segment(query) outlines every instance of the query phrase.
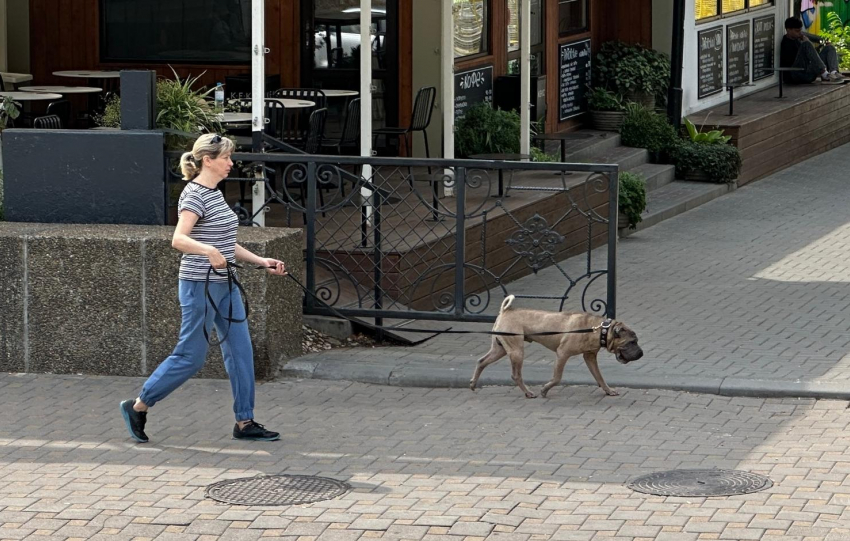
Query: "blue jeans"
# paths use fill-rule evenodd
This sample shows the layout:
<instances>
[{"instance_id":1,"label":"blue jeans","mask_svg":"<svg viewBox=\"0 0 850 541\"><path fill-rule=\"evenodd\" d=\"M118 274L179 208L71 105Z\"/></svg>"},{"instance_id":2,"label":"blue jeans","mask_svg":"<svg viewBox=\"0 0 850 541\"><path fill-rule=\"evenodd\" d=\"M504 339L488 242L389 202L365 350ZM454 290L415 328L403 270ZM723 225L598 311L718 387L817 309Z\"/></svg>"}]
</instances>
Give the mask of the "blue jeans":
<instances>
[{"instance_id":1,"label":"blue jeans","mask_svg":"<svg viewBox=\"0 0 850 541\"><path fill-rule=\"evenodd\" d=\"M233 408L237 422L253 419L255 388L253 351L247 322L229 323L215 313L204 295L204 282L199 281L179 280L179 296L182 312L182 323L178 342L172 354L161 363L144 384L140 398L149 408L163 399L198 372L205 363L209 345L204 335L204 326L211 336L213 323L219 338L227 333L225 341L220 346L231 385L234 402ZM246 316L240 293L235 286L229 291L227 282L210 282L209 290L221 315L228 316L230 303L233 303L233 319L241 319Z\"/></svg>"}]
</instances>

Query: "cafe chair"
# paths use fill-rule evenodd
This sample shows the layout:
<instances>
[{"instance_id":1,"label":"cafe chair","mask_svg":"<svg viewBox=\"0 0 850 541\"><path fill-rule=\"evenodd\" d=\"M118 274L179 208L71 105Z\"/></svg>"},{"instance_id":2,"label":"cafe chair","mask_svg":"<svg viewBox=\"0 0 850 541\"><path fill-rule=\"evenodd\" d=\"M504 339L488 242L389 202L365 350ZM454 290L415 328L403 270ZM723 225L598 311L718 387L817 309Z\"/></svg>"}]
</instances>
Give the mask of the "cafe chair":
<instances>
[{"instance_id":1,"label":"cafe chair","mask_svg":"<svg viewBox=\"0 0 850 541\"><path fill-rule=\"evenodd\" d=\"M63 126L69 126L71 115L71 102L65 99L61 99L49 103L46 109L45 116L55 115L59 117Z\"/></svg>"},{"instance_id":2,"label":"cafe chair","mask_svg":"<svg viewBox=\"0 0 850 541\"><path fill-rule=\"evenodd\" d=\"M383 135L387 139L390 137L397 137L399 142L404 144L405 155L412 156L412 134L419 131L423 134L426 152L426 157L430 158L430 152L428 139L426 130L430 124L436 95L436 87L422 87L417 93L414 104L411 120L409 126L405 128L395 127L388 127L377 129L373 132L375 136Z\"/></svg>"},{"instance_id":3,"label":"cafe chair","mask_svg":"<svg viewBox=\"0 0 850 541\"><path fill-rule=\"evenodd\" d=\"M59 116L54 114L54 115L41 116L34 119L33 124L33 129L62 129L63 127L62 122Z\"/></svg>"}]
</instances>

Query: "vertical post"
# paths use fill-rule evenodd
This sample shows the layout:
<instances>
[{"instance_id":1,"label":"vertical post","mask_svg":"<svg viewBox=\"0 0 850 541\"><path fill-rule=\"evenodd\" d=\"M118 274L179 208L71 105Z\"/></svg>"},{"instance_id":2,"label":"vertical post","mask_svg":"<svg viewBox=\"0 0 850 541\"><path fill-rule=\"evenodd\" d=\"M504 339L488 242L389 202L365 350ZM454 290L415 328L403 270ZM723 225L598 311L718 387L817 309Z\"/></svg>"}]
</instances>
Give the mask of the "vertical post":
<instances>
[{"instance_id":1,"label":"vertical post","mask_svg":"<svg viewBox=\"0 0 850 541\"><path fill-rule=\"evenodd\" d=\"M616 287L617 283L616 266L616 259L618 236L618 200L619 174L616 170L615 172L608 173L609 186L608 223L608 251L607 274L607 317L612 318L616 318Z\"/></svg>"},{"instance_id":2,"label":"vertical post","mask_svg":"<svg viewBox=\"0 0 850 541\"><path fill-rule=\"evenodd\" d=\"M266 51L264 43L265 26L264 7L265 0L252 0L252 144L252 152L257 153L262 153L262 136L265 126L264 112L265 86L265 57ZM260 227L264 227L265 205L266 200L265 183L258 179L252 186L252 211L254 215L254 223ZM264 168L260 168L258 178L263 178L265 174Z\"/></svg>"},{"instance_id":3,"label":"vertical post","mask_svg":"<svg viewBox=\"0 0 850 541\"><path fill-rule=\"evenodd\" d=\"M368 162L372 155L372 79L372 58L371 25L372 0L360 0L360 83L361 109L360 124L361 156L365 159L360 173L363 178L369 180L372 176L371 166ZM370 202L372 191L365 186L361 186L360 193L367 220L371 222L373 209Z\"/></svg>"},{"instance_id":4,"label":"vertical post","mask_svg":"<svg viewBox=\"0 0 850 541\"><path fill-rule=\"evenodd\" d=\"M455 181L456 197L455 268L455 285L454 289L455 309L455 316L460 320L465 310L465 290L464 286L465 274L465 189L466 169L460 167L456 169Z\"/></svg>"},{"instance_id":5,"label":"vertical post","mask_svg":"<svg viewBox=\"0 0 850 541\"><path fill-rule=\"evenodd\" d=\"M685 0L673 0L673 10L671 56L671 79L668 94L668 118L671 124L678 130L681 123L682 109L682 98L683 94L682 83L684 36Z\"/></svg>"},{"instance_id":6,"label":"vertical post","mask_svg":"<svg viewBox=\"0 0 850 541\"><path fill-rule=\"evenodd\" d=\"M448 160L454 159L454 125L455 121L454 110L454 37L453 0L441 0L441 74L443 126L443 159ZM444 168L444 177L450 179L454 173L451 168ZM444 186L444 196L452 196L453 188Z\"/></svg>"},{"instance_id":7,"label":"vertical post","mask_svg":"<svg viewBox=\"0 0 850 541\"><path fill-rule=\"evenodd\" d=\"M382 253L381 216L382 194L380 190L373 191L374 209L374 227L373 225L374 243L373 251L374 307L377 310L381 310L383 297L382 280L383 276L382 269L383 254ZM383 323L383 317L375 317L375 326L380 327ZM376 335L378 342L383 341L383 331L378 329Z\"/></svg>"},{"instance_id":8,"label":"vertical post","mask_svg":"<svg viewBox=\"0 0 850 541\"><path fill-rule=\"evenodd\" d=\"M521 141L520 152L523 154L530 154L530 132L531 74L530 51L531 16L531 0L520 0L521 7L520 24L520 72L521 94Z\"/></svg>"},{"instance_id":9,"label":"vertical post","mask_svg":"<svg viewBox=\"0 0 850 541\"><path fill-rule=\"evenodd\" d=\"M307 164L307 190L306 213L305 217L306 223L306 287L309 293L305 296L305 313L310 313L310 310L315 307L313 294L316 293L315 258L316 252L316 226L315 219L317 180L317 163L312 161Z\"/></svg>"}]
</instances>

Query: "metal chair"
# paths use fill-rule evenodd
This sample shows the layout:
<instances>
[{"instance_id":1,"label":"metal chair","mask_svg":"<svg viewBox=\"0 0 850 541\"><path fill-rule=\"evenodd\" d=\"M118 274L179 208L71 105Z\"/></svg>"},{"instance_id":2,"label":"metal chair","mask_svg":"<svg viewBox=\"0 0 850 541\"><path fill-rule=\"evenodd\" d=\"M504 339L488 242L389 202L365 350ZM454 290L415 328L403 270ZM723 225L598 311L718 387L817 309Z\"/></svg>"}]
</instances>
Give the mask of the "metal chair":
<instances>
[{"instance_id":1,"label":"metal chair","mask_svg":"<svg viewBox=\"0 0 850 541\"><path fill-rule=\"evenodd\" d=\"M321 108L310 114L309 121L309 128L303 144L304 149L307 154L318 154L321 150L324 138L324 133L327 116L327 109Z\"/></svg>"},{"instance_id":2,"label":"metal chair","mask_svg":"<svg viewBox=\"0 0 850 541\"><path fill-rule=\"evenodd\" d=\"M285 124L286 110L284 105L279 101L271 99L265 99L264 114L267 120L264 132L271 136L279 139L283 138L286 129Z\"/></svg>"},{"instance_id":3,"label":"metal chair","mask_svg":"<svg viewBox=\"0 0 850 541\"><path fill-rule=\"evenodd\" d=\"M355 151L359 148L360 136L360 97L350 101L346 114L341 135L337 141L330 143L325 143L324 147L330 149L335 153L339 155L343 155L343 149L354 149Z\"/></svg>"},{"instance_id":4,"label":"metal chair","mask_svg":"<svg viewBox=\"0 0 850 541\"><path fill-rule=\"evenodd\" d=\"M35 118L33 125L33 129L62 129L63 125L59 116L54 114L55 115L48 115Z\"/></svg>"},{"instance_id":5,"label":"metal chair","mask_svg":"<svg viewBox=\"0 0 850 541\"><path fill-rule=\"evenodd\" d=\"M61 99L48 104L45 116L55 115L59 117L63 126L69 126L71 115L71 102L65 99Z\"/></svg>"},{"instance_id":6,"label":"metal chair","mask_svg":"<svg viewBox=\"0 0 850 541\"><path fill-rule=\"evenodd\" d=\"M316 108L319 109L326 108L327 100L326 96L323 90L314 88L281 88L272 92L270 97L279 98L296 99L312 101L316 104Z\"/></svg>"},{"instance_id":7,"label":"metal chair","mask_svg":"<svg viewBox=\"0 0 850 541\"><path fill-rule=\"evenodd\" d=\"M436 87L422 87L417 93L415 100L410 124L407 128L393 127L387 127L378 129L373 132L376 137L382 135L386 138L393 136L398 138L399 142L404 142L405 154L409 156L412 154L412 134L417 131L422 132L424 138L426 153L426 157L430 157L430 151L426 128L430 125L436 94Z\"/></svg>"}]
</instances>

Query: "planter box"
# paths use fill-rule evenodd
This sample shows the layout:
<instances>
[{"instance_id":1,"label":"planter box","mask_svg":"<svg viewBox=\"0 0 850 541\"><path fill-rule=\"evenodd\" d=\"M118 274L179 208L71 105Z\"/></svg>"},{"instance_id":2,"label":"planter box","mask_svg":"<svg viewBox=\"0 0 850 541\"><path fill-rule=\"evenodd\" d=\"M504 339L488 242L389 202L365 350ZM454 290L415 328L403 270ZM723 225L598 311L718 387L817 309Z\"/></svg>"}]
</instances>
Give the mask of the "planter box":
<instances>
[{"instance_id":1,"label":"planter box","mask_svg":"<svg viewBox=\"0 0 850 541\"><path fill-rule=\"evenodd\" d=\"M595 129L606 131L619 131L624 121L625 113L620 111L598 111L590 110L591 116L592 124Z\"/></svg>"}]
</instances>

